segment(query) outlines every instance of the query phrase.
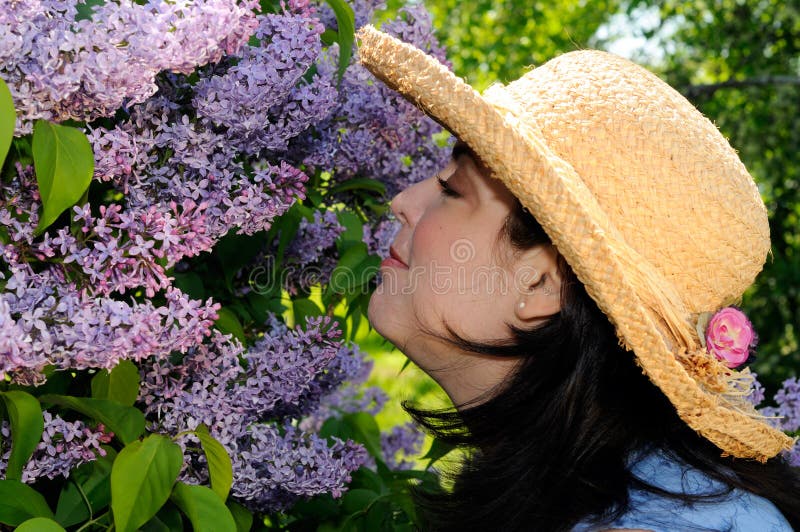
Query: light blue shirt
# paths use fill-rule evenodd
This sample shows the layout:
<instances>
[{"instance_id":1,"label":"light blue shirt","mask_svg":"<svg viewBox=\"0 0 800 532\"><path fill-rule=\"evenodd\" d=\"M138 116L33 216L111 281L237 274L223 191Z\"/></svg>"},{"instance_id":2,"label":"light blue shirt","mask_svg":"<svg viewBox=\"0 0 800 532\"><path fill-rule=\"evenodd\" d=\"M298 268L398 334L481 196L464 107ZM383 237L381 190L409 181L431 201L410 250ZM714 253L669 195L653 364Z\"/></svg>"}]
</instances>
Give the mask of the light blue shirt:
<instances>
[{"instance_id":1,"label":"light blue shirt","mask_svg":"<svg viewBox=\"0 0 800 532\"><path fill-rule=\"evenodd\" d=\"M573 532L587 532L609 529L643 529L658 532L689 531L764 532L792 532L792 528L777 508L768 500L739 489L734 489L725 495L696 503L686 503L646 491L631 488L629 510L612 523L598 526L585 521L573 528ZM631 472L643 482L673 493L684 493L698 495L724 492L726 486L703 473L658 451L645 454L631 465Z\"/></svg>"}]
</instances>

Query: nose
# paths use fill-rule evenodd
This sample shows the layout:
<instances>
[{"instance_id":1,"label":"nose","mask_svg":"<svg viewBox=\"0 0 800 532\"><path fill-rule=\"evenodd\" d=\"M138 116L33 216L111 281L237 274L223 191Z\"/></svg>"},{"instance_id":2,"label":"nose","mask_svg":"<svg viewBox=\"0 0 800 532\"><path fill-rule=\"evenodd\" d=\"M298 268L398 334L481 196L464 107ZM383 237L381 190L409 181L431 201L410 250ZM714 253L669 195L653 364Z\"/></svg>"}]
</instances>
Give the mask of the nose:
<instances>
[{"instance_id":1,"label":"nose","mask_svg":"<svg viewBox=\"0 0 800 532\"><path fill-rule=\"evenodd\" d=\"M401 224L413 227L422 215L430 202L436 196L436 189L432 177L422 181L408 187L395 195L390 204L390 209L397 219Z\"/></svg>"}]
</instances>

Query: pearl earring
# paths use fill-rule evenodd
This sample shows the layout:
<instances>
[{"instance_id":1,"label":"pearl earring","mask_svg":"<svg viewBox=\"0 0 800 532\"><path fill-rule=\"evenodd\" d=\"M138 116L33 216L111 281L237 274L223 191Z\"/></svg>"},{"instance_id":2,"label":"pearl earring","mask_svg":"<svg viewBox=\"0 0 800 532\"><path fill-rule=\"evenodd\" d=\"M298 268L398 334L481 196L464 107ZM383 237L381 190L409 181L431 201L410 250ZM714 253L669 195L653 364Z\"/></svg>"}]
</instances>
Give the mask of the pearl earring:
<instances>
[{"instance_id":1,"label":"pearl earring","mask_svg":"<svg viewBox=\"0 0 800 532\"><path fill-rule=\"evenodd\" d=\"M525 304L524 300L523 302L520 302L518 306L520 309L524 308L526 304Z\"/></svg>"}]
</instances>

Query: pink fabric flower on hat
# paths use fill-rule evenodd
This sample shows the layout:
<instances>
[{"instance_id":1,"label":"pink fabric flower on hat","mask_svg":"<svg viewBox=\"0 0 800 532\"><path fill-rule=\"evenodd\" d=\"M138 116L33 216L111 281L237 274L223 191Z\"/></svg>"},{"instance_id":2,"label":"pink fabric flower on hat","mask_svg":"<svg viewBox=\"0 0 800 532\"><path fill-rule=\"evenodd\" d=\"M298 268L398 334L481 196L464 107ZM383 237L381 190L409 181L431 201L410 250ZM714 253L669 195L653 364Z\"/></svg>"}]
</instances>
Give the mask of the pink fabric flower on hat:
<instances>
[{"instance_id":1,"label":"pink fabric flower on hat","mask_svg":"<svg viewBox=\"0 0 800 532\"><path fill-rule=\"evenodd\" d=\"M720 310L711 317L706 328L705 336L707 350L713 354L729 368L735 368L746 362L755 348L758 340L756 334L750 321L742 311L735 307L727 307Z\"/></svg>"}]
</instances>

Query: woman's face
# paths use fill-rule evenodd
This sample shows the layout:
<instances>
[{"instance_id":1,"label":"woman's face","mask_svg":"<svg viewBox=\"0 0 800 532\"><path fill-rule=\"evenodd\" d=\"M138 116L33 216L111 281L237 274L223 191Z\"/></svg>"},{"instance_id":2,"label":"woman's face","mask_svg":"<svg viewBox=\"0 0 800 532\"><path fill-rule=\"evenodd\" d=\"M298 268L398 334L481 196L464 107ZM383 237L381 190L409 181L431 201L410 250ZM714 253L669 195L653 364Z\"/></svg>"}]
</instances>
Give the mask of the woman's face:
<instances>
[{"instance_id":1,"label":"woman's face","mask_svg":"<svg viewBox=\"0 0 800 532\"><path fill-rule=\"evenodd\" d=\"M453 160L442 172L404 190L393 199L391 207L401 225L388 257L381 264L382 281L370 300L369 317L374 327L442 385L456 405L473 399L503 380L517 363L514 359L491 357L463 351L443 339L450 337L446 326L464 339L479 341L511 340L510 325L529 329L558 311L560 282L556 264L556 254L552 246L541 246L527 250L514 250L503 232L505 221L516 204L515 198L499 180L494 179L462 143L455 146Z\"/></svg>"}]
</instances>

